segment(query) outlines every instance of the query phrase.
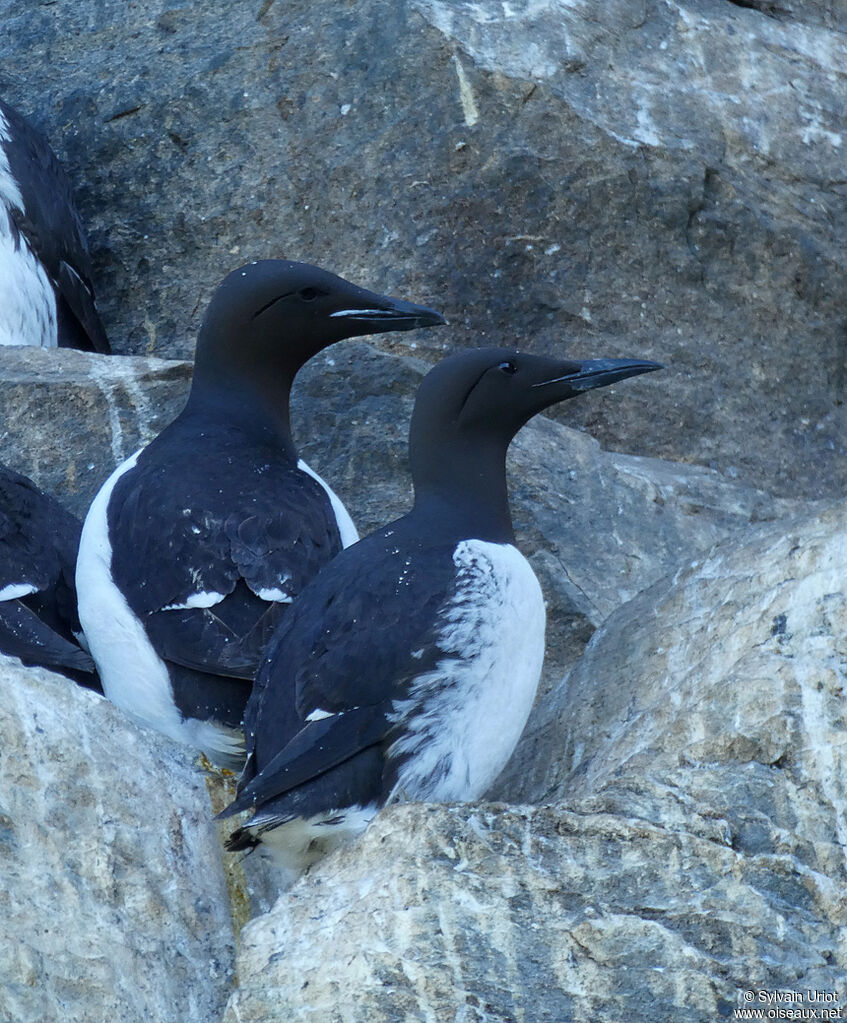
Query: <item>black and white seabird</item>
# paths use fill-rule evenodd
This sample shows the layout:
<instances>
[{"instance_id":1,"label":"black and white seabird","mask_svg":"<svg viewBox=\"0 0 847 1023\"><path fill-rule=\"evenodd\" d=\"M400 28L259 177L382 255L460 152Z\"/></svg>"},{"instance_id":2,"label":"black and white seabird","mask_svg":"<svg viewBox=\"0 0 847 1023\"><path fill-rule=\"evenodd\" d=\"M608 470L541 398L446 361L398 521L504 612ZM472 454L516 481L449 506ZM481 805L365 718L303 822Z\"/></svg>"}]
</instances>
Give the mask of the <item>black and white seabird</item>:
<instances>
[{"instance_id":1,"label":"black and white seabird","mask_svg":"<svg viewBox=\"0 0 847 1023\"><path fill-rule=\"evenodd\" d=\"M462 352L438 364L421 383L411 423L409 446L415 498L411 512L346 549L304 589L270 641L244 719L248 757L236 799L220 816L252 809L255 815L228 840L231 850L267 843L288 876L294 876L336 844L360 832L383 805L396 800L466 801L480 797L497 777L515 747L533 703L544 655L545 611L540 585L515 543L506 486L505 455L513 436L536 412L586 391L662 367L652 362L608 359L572 362L489 348Z\"/></svg>"},{"instance_id":2,"label":"black and white seabird","mask_svg":"<svg viewBox=\"0 0 847 1023\"><path fill-rule=\"evenodd\" d=\"M348 513L327 484L298 457L289 427L289 396L294 375L315 353L347 337L442 324L445 319L431 309L371 293L313 265L269 259L247 265L229 274L214 294L199 333L192 388L184 410L154 441L121 464L98 492L84 524L77 568L80 618L107 696L139 721L199 749L224 767L243 763L242 714L264 647L292 600L321 567L358 536Z\"/></svg>"},{"instance_id":3,"label":"black and white seabird","mask_svg":"<svg viewBox=\"0 0 847 1023\"><path fill-rule=\"evenodd\" d=\"M43 492L29 479L0 464L0 652L19 658L25 665L37 665L65 674L89 688L99 689L92 658L79 646L76 638L81 632L77 615L74 572L81 525L78 520L54 499Z\"/></svg>"},{"instance_id":4,"label":"black and white seabird","mask_svg":"<svg viewBox=\"0 0 847 1023\"><path fill-rule=\"evenodd\" d=\"M73 202L71 184L45 137L7 104L0 100L0 345L28 345L49 348L58 346L107 353L111 350L96 307L91 279L91 262L84 230Z\"/></svg>"}]
</instances>

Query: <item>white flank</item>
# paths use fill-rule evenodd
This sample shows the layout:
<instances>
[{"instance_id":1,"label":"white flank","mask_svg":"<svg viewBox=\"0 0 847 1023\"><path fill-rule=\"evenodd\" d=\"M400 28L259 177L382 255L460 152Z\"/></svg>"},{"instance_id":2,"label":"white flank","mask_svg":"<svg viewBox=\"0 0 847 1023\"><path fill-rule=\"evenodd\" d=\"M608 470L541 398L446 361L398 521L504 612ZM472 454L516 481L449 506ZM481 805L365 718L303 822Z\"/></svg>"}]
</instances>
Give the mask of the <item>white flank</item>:
<instances>
[{"instance_id":1,"label":"white flank","mask_svg":"<svg viewBox=\"0 0 847 1023\"><path fill-rule=\"evenodd\" d=\"M392 746L388 755L412 754L400 770L393 797L429 801L473 800L482 796L501 771L517 743L533 705L544 656L545 610L541 588L528 562L513 545L470 540L459 543L452 557L458 573L456 595L443 614L437 645L458 659L443 658L434 670L416 677L409 698L395 704L396 717L404 725L405 733Z\"/></svg>"},{"instance_id":2,"label":"white flank","mask_svg":"<svg viewBox=\"0 0 847 1023\"><path fill-rule=\"evenodd\" d=\"M7 156L4 147L0 144L0 200L13 207L25 212L23 198L18 186L11 172ZM12 133L7 120L1 111L0 113L0 143L11 141Z\"/></svg>"},{"instance_id":3,"label":"white flank","mask_svg":"<svg viewBox=\"0 0 847 1023\"><path fill-rule=\"evenodd\" d=\"M178 610L183 610L195 608L209 608L219 603L225 599L225 594L214 592L199 592L188 596L184 602L171 604L162 608L163 611Z\"/></svg>"},{"instance_id":4,"label":"white flank","mask_svg":"<svg viewBox=\"0 0 847 1023\"><path fill-rule=\"evenodd\" d=\"M265 588L254 591L261 599L270 602L290 603L294 599L291 595L278 588Z\"/></svg>"},{"instance_id":5,"label":"white flank","mask_svg":"<svg viewBox=\"0 0 847 1023\"><path fill-rule=\"evenodd\" d=\"M334 716L333 712L329 712L321 709L315 709L304 719L308 722L314 722Z\"/></svg>"},{"instance_id":6,"label":"white flank","mask_svg":"<svg viewBox=\"0 0 847 1023\"><path fill-rule=\"evenodd\" d=\"M350 516L342 502L325 481L304 462L301 458L297 465L298 469L308 474L321 485L329 497L339 530L342 546L346 548L359 540L359 534Z\"/></svg>"},{"instance_id":7,"label":"white flank","mask_svg":"<svg viewBox=\"0 0 847 1023\"><path fill-rule=\"evenodd\" d=\"M155 729L182 743L201 748L211 757L226 764L243 757L243 741L238 730L226 729L209 722L183 718L175 704L167 666L154 650L141 623L114 582L111 571L112 551L108 533L107 507L114 488L120 478L134 467L140 452L136 452L116 469L95 497L83 526L76 574L80 619L88 645L98 668L106 696L139 723ZM345 546L359 538L345 507L323 480L300 460L298 467L313 477L327 492L337 520L342 542ZM210 591L199 591L182 602L169 605L162 610L179 610L211 607L222 601L226 595ZM273 602L289 602L292 598L280 588L272 587L258 591L259 598Z\"/></svg>"},{"instance_id":8,"label":"white flank","mask_svg":"<svg viewBox=\"0 0 847 1023\"><path fill-rule=\"evenodd\" d=\"M21 598L36 592L38 587L29 583L19 583L17 584L10 584L0 589L0 601L7 601Z\"/></svg>"},{"instance_id":9,"label":"white flank","mask_svg":"<svg viewBox=\"0 0 847 1023\"><path fill-rule=\"evenodd\" d=\"M107 509L111 495L119 479L136 465L140 450L123 462L104 483L91 505L82 529L76 574L79 617L107 697L137 721L181 741L182 718L173 701L170 680L166 666L153 649L141 623L112 579L111 567L112 551L108 530Z\"/></svg>"},{"instance_id":10,"label":"white flank","mask_svg":"<svg viewBox=\"0 0 847 1023\"><path fill-rule=\"evenodd\" d=\"M79 616L91 654L96 662L106 697L139 723L152 728L184 744L202 749L213 759L231 767L243 758L243 740L239 730L227 729L205 721L183 717L175 705L167 666L154 650L141 623L114 582L111 570L112 550L108 532L107 507L117 481L135 466L140 450L122 463L104 484L94 499L83 526L77 563L76 580ZM218 594L198 593L188 600L204 600L187 606L211 606L205 600Z\"/></svg>"}]
</instances>

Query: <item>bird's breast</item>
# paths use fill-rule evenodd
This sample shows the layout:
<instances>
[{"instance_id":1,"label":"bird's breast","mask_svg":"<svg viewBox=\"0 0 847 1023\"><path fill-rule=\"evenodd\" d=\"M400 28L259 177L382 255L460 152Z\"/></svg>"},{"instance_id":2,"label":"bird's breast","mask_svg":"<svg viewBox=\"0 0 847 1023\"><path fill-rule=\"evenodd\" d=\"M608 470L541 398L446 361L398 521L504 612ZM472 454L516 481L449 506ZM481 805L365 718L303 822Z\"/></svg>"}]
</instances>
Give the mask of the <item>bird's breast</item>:
<instances>
[{"instance_id":1,"label":"bird's breast","mask_svg":"<svg viewBox=\"0 0 847 1023\"><path fill-rule=\"evenodd\" d=\"M483 795L505 765L522 732L534 700L544 656L545 610L540 585L528 562L514 546L469 539L458 544L452 558L457 574L453 595L441 611L437 646L445 653L434 669L415 679L404 705L400 736L391 748L391 755L405 754L397 785L407 798L444 801L475 799Z\"/></svg>"},{"instance_id":2,"label":"bird's breast","mask_svg":"<svg viewBox=\"0 0 847 1023\"><path fill-rule=\"evenodd\" d=\"M0 194L0 345L24 345L50 348L57 346L57 329L55 293L44 269L23 237L18 234ZM3 169L0 163L0 192L2 194Z\"/></svg>"}]
</instances>

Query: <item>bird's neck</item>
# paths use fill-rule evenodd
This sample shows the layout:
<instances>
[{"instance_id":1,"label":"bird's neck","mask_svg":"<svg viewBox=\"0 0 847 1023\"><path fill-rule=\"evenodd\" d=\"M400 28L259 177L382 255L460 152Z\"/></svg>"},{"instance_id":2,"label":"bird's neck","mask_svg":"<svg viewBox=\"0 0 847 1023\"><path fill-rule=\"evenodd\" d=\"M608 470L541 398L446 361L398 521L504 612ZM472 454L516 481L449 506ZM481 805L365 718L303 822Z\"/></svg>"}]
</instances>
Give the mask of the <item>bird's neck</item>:
<instances>
[{"instance_id":1,"label":"bird's neck","mask_svg":"<svg viewBox=\"0 0 847 1023\"><path fill-rule=\"evenodd\" d=\"M225 422L258 441L283 448L295 462L297 457L290 430L290 394L294 373L269 373L262 378L246 377L237 372L221 373L208 372L205 367L196 367L191 389L183 415L209 417L218 422Z\"/></svg>"},{"instance_id":2,"label":"bird's neck","mask_svg":"<svg viewBox=\"0 0 847 1023\"><path fill-rule=\"evenodd\" d=\"M428 444L424 451L412 450L411 455L415 492L414 514L419 520L443 523L446 530L458 539L478 539L498 543L515 542L508 496L505 465L506 446L494 442L483 446L476 444L466 449L454 445L441 448Z\"/></svg>"}]
</instances>

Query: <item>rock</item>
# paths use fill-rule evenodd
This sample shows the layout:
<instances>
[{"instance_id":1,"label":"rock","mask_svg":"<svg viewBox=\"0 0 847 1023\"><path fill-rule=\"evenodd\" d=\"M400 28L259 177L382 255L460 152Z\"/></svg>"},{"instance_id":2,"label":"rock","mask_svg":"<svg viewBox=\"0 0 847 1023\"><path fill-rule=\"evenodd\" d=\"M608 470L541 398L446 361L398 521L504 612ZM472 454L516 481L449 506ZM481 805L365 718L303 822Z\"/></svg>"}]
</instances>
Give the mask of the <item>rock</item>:
<instances>
[{"instance_id":1,"label":"rock","mask_svg":"<svg viewBox=\"0 0 847 1023\"><path fill-rule=\"evenodd\" d=\"M58 1019L84 1023L172 1020L203 1023L219 1018L232 983L234 941L220 852L203 775L181 748L152 732L136 728L106 700L42 669L23 669L17 661L2 656L0 664L4 697L0 709L0 852L3 881L0 896L4 925L0 932L0 1019L13 1023L38 1023Z\"/></svg>"},{"instance_id":2,"label":"rock","mask_svg":"<svg viewBox=\"0 0 847 1023\"><path fill-rule=\"evenodd\" d=\"M610 0L592 3L414 0L406 5L374 0L331 11L306 0L132 6L113 0L25 7L0 0L6 32L0 40L0 91L46 132L69 169L92 243L100 305L114 346L120 352L186 358L210 292L226 271L246 259L278 255L315 261L371 287L432 304L448 314L453 328L414 340L430 361L448 347L491 342L581 355L636 355L668 362L668 374L560 413L564 422L589 428L606 448L712 465L771 492L817 498L843 494L846 484L843 327L847 306L842 242L847 226L843 181L843 3ZM379 346L408 352L409 339L384 336Z\"/></svg>"},{"instance_id":3,"label":"rock","mask_svg":"<svg viewBox=\"0 0 847 1023\"><path fill-rule=\"evenodd\" d=\"M574 355L635 355L667 362L668 371L562 407L558 421L536 420L510 454L510 482L520 543L538 572L550 607L545 689L525 737L492 795L553 806L390 809L355 848L329 860L249 930L229 1019L504 1019L712 1019L731 1015L741 990L835 989L844 973L843 561L844 512L803 503L842 495L847 484L844 325L847 315L843 154L844 2L828 0L604 0L598 3L419 0L325 6L306 3L127 5L114 0L24 6L1 0L0 92L45 132L70 173L92 244L99 304L115 350L133 358L100 359L73 352L0 352L1 456L81 514L113 466L160 430L184 400L196 330L212 289L231 266L273 254L317 262L373 288L428 303L449 314L451 329L334 348L305 371L295 388L295 430L308 461L337 487L365 531L403 511L410 497L404 447L413 391L424 368L447 350L485 342ZM0 845L10 866L0 1019L218 1019L231 967L232 942L202 782L183 755L136 731L111 707L43 675L8 669L10 741L1 743ZM268 893L230 862L233 917L239 923ZM43 734L27 715L34 691L50 716ZM788 527L765 521L807 511Z\"/></svg>"},{"instance_id":4,"label":"rock","mask_svg":"<svg viewBox=\"0 0 847 1023\"><path fill-rule=\"evenodd\" d=\"M114 358L67 349L53 350L12 347L0 352L0 421L3 425L0 459L19 472L25 473L79 516L84 516L95 493L114 467L160 432L182 407L191 377L190 363L143 358Z\"/></svg>"},{"instance_id":5,"label":"rock","mask_svg":"<svg viewBox=\"0 0 847 1023\"><path fill-rule=\"evenodd\" d=\"M548 649L545 687L557 683L581 652L593 631L616 607L687 558L711 546L719 538L758 519L772 518L806 506L801 502L773 498L709 470L605 452L594 438L539 416L522 431L512 447L509 460L512 503L520 544L541 579L548 603ZM80 352L9 349L0 379L0 420L7 425L1 457L83 516L95 492L117 464L161 430L181 409L190 380L190 364L155 359L103 357ZM383 353L361 342L345 342L315 358L298 376L292 400L292 427L304 458L338 490L364 534L408 510L412 492L407 467L407 435L414 394L427 365L422 360Z\"/></svg>"},{"instance_id":6,"label":"rock","mask_svg":"<svg viewBox=\"0 0 847 1023\"><path fill-rule=\"evenodd\" d=\"M531 801L601 799L603 804L638 806L645 819L655 821L653 806L675 802L691 830L694 819L720 820L733 847L747 852L795 855L811 869L835 876L846 867L842 846L847 839L847 711L843 690L847 605L842 582L847 560L847 505L839 502L814 515L761 526L723 542L690 566L662 580L613 613L595 636L577 665L537 710L547 726L526 762L534 767L511 797Z\"/></svg>"},{"instance_id":7,"label":"rock","mask_svg":"<svg viewBox=\"0 0 847 1023\"><path fill-rule=\"evenodd\" d=\"M719 545L698 563L664 579L612 614L562 687L558 718L528 798L549 800L552 806L400 806L381 814L358 844L323 861L243 932L238 967L240 986L230 1000L224 1023L289 1021L522 1020L531 1023L589 1019L609 1023L623 1019L709 1023L783 992L782 1010L837 1008L845 1001L847 901L847 707L844 702L847 550L847 506L841 504L786 524L756 527Z\"/></svg>"}]
</instances>

